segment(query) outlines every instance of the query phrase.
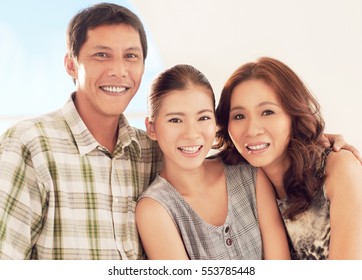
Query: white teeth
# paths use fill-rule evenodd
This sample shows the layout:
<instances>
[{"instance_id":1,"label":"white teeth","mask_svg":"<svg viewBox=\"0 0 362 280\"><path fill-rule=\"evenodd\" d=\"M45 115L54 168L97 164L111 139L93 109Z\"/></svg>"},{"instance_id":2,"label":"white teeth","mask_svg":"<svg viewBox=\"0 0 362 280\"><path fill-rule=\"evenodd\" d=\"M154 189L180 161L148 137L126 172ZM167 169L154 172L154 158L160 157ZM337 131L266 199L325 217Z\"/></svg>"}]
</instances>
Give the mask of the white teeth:
<instances>
[{"instance_id":1,"label":"white teeth","mask_svg":"<svg viewBox=\"0 0 362 280\"><path fill-rule=\"evenodd\" d=\"M190 146L186 147L186 146L184 147L179 147L179 149L183 152L188 154L192 154L198 152L199 150L202 146Z\"/></svg>"},{"instance_id":2,"label":"white teeth","mask_svg":"<svg viewBox=\"0 0 362 280\"><path fill-rule=\"evenodd\" d=\"M268 144L261 144L263 145L248 146L247 147L248 149L253 150L260 150L268 147L270 145Z\"/></svg>"},{"instance_id":3,"label":"white teeth","mask_svg":"<svg viewBox=\"0 0 362 280\"><path fill-rule=\"evenodd\" d=\"M104 86L106 87L101 87L103 90L108 91L114 93L119 93L124 91L127 89L124 87L108 86Z\"/></svg>"}]
</instances>

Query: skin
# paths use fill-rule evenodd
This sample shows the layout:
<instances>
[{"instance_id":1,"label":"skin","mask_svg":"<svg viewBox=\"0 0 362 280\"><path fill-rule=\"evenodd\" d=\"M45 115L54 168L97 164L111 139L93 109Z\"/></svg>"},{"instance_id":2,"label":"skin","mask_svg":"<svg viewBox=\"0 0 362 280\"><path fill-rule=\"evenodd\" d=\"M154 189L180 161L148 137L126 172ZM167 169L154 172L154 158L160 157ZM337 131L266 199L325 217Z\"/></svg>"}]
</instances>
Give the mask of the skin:
<instances>
[{"instance_id":1,"label":"skin","mask_svg":"<svg viewBox=\"0 0 362 280\"><path fill-rule=\"evenodd\" d=\"M279 196L279 197L285 197L284 188L282 185L282 176L291 163L286 150L288 144L291 127L291 118L282 108L276 95L271 88L261 81L255 80L251 80L242 83L235 87L231 99L231 108L229 116L229 134L235 146L242 156L252 165L258 167L262 167L268 178L272 180Z\"/></svg>"},{"instance_id":2,"label":"skin","mask_svg":"<svg viewBox=\"0 0 362 280\"><path fill-rule=\"evenodd\" d=\"M125 24L116 24L114 25L103 25L87 31L87 38L80 50L79 56L76 58L67 53L64 59L65 67L69 75L76 80L76 94L75 105L81 117L90 131L98 142L108 149L112 153L115 146L118 134L118 123L119 117L124 111L139 88L144 70L144 63L141 42L138 32L130 26Z\"/></svg>"},{"instance_id":3,"label":"skin","mask_svg":"<svg viewBox=\"0 0 362 280\"><path fill-rule=\"evenodd\" d=\"M223 166L221 160L205 160L215 138L216 128L213 104L210 91L202 87L191 85L188 89L180 91L170 91L163 99L155 120L146 119L146 125L149 136L158 142L164 154L164 167L160 175L171 183L199 216L208 223L217 226L224 225L227 215L228 204L226 182ZM136 220L139 233L145 250L149 259L188 259L182 240L171 218L163 207L157 202L150 198L142 198L136 208ZM274 198L263 194L267 193L271 194L273 190L265 175L260 171L257 176L256 188L258 205L259 218L264 246L264 257L269 258L290 258L284 229ZM218 207L209 208L209 205L218 205ZM259 191L262 187L270 191Z\"/></svg>"},{"instance_id":4,"label":"skin","mask_svg":"<svg viewBox=\"0 0 362 280\"><path fill-rule=\"evenodd\" d=\"M273 184L279 198L286 198L283 182L283 176L290 163L286 150L291 128L290 118L283 109L274 91L260 80L250 80L240 84L234 89L231 99L231 108L229 118L229 133L238 150L245 158L251 164L262 168ZM331 224L330 259L362 259L362 221L356 213L362 213L362 168L359 161L351 152L343 150L337 153L330 154L327 159L325 184L327 197L330 202L330 220ZM258 151L250 151L247 146L251 144L260 144Z\"/></svg>"}]
</instances>

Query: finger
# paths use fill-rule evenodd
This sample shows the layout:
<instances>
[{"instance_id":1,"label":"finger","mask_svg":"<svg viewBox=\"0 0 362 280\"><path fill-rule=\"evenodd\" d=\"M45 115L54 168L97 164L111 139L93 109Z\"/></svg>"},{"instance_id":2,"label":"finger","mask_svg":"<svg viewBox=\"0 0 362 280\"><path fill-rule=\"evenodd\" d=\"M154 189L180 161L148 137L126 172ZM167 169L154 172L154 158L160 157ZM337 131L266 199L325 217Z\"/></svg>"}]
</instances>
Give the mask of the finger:
<instances>
[{"instance_id":1,"label":"finger","mask_svg":"<svg viewBox=\"0 0 362 280\"><path fill-rule=\"evenodd\" d=\"M328 148L331 146L330 142L327 140L323 140L325 139L321 140L321 145L322 143L323 147Z\"/></svg>"},{"instance_id":2,"label":"finger","mask_svg":"<svg viewBox=\"0 0 362 280\"><path fill-rule=\"evenodd\" d=\"M321 140L322 141L320 141L322 145L326 148L328 148L332 145L331 144L329 140L326 136L327 135L322 135Z\"/></svg>"},{"instance_id":3,"label":"finger","mask_svg":"<svg viewBox=\"0 0 362 280\"><path fill-rule=\"evenodd\" d=\"M345 142L340 140L336 140L336 141L333 145L333 147L332 147L334 151L340 151L341 147L343 147L343 149L347 149L348 150L353 151L353 149L354 147L350 145L345 143Z\"/></svg>"}]
</instances>

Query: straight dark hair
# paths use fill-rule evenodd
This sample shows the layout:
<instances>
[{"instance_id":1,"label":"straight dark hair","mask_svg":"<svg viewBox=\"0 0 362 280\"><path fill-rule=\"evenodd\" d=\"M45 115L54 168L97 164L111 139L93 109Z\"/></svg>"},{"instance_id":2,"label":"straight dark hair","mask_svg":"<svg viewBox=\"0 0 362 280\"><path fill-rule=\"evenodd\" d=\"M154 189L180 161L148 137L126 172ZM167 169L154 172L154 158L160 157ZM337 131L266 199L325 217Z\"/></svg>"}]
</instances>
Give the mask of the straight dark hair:
<instances>
[{"instance_id":1,"label":"straight dark hair","mask_svg":"<svg viewBox=\"0 0 362 280\"><path fill-rule=\"evenodd\" d=\"M89 29L93 29L99 26L118 24L125 24L130 26L136 30L139 34L143 53L143 60L145 61L148 52L147 37L142 23L138 16L128 9L122 6L110 3L99 3L101 4L96 4L85 9L76 14L71 20L68 25L67 32L67 45L68 53L75 58L77 58L82 46L86 40L87 32Z\"/></svg>"}]
</instances>

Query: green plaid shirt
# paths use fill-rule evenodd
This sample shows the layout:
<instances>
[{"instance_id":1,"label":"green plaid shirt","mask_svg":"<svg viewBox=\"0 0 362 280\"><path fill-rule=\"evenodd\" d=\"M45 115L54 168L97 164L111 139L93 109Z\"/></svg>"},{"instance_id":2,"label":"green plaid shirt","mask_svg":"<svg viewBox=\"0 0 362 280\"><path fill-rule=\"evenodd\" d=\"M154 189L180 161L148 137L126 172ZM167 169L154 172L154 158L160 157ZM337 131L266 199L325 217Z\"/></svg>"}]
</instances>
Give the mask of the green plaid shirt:
<instances>
[{"instance_id":1,"label":"green plaid shirt","mask_svg":"<svg viewBox=\"0 0 362 280\"><path fill-rule=\"evenodd\" d=\"M130 127L124 116L120 117L118 141L113 156L94 139L79 116L71 97L62 109L35 119L23 121L9 129L0 138L0 259L139 259L144 257L135 224L135 207L137 199L145 187L148 187L159 170L161 162L161 155L157 145L147 137L144 131Z\"/></svg>"}]
</instances>

